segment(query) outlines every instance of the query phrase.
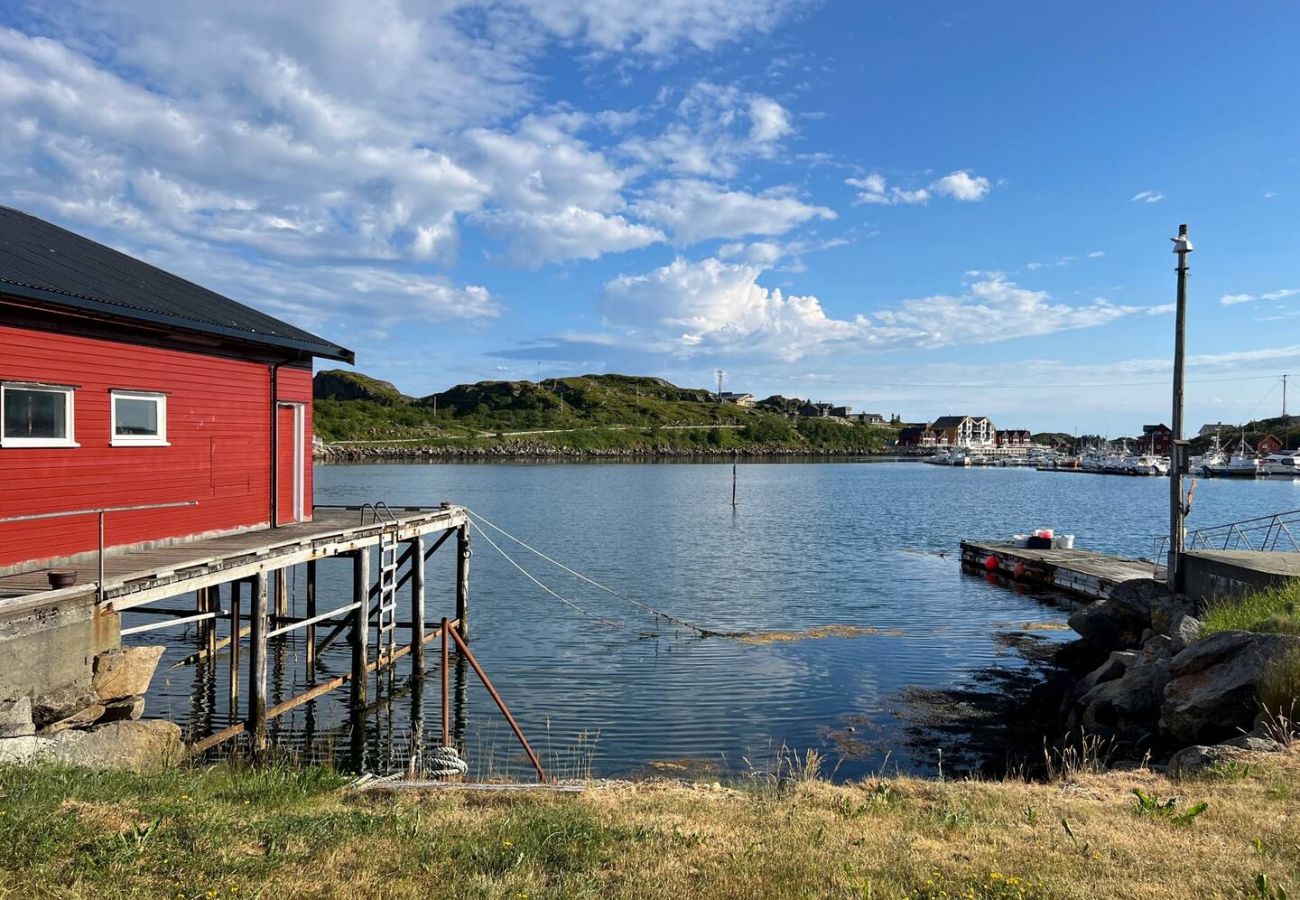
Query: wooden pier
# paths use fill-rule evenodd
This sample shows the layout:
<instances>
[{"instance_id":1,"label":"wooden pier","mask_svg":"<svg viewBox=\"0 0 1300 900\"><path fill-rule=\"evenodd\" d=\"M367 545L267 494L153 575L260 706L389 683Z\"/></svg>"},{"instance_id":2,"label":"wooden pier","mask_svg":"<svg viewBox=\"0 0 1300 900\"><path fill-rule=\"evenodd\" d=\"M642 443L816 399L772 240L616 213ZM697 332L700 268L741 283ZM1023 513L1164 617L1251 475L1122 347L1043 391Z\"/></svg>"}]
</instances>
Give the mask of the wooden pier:
<instances>
[{"instance_id":1,"label":"wooden pier","mask_svg":"<svg viewBox=\"0 0 1300 900\"><path fill-rule=\"evenodd\" d=\"M1164 578L1164 568L1149 562L1115 557L1093 551L1078 549L1032 549L1019 547L1009 542L988 542L962 541L961 558L963 567L1004 577L1025 583L1050 587L1075 596L1093 600L1107 599L1115 586L1123 582L1136 579ZM987 562L990 558L997 563L991 568Z\"/></svg>"},{"instance_id":2,"label":"wooden pier","mask_svg":"<svg viewBox=\"0 0 1300 900\"><path fill-rule=\"evenodd\" d=\"M97 645L120 644L121 637L173 626L195 625L200 633L198 656L215 663L218 648L228 648L231 724L189 747L191 754L201 753L240 734L248 734L256 750L267 747L266 722L347 684L353 711L366 707L369 677L409 655L418 671L423 670L423 647L433 639L449 637L472 660L464 641L468 634L470 527L465 508L447 504L437 507L397 507L367 504L363 507L315 507L313 521L151 548L107 553L102 559L102 585L97 565L59 567L75 574L72 585L51 590L48 568L0 576L0 636L48 648L50 630L92 621ZM268 648L298 629L305 633L309 690L268 706ZM425 608L426 562L448 542L457 554L454 579L455 617L428 616ZM318 561L330 558L351 559L353 577L346 597L326 601L317 585ZM321 681L315 677L315 656L345 632L352 651L349 672ZM305 567L306 615L290 616L287 585L295 566ZM409 590L411 621L397 622L397 594ZM194 611L153 605L183 595L194 595ZM130 628L121 628L122 611L159 618ZM325 639L317 641L317 628L331 629ZM424 625L429 618L439 625L429 632Z\"/></svg>"}]
</instances>

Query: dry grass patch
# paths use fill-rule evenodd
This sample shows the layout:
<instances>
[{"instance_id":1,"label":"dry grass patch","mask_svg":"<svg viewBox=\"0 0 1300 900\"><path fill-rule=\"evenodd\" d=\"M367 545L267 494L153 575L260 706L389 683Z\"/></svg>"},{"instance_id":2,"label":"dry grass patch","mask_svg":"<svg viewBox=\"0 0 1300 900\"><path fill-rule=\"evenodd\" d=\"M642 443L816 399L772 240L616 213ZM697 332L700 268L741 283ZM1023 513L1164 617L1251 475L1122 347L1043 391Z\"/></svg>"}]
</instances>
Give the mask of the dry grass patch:
<instances>
[{"instance_id":1,"label":"dry grass patch","mask_svg":"<svg viewBox=\"0 0 1300 900\"><path fill-rule=\"evenodd\" d=\"M1054 784L883 778L836 786L810 775L718 787L667 782L595 783L579 795L349 792L335 776L317 771L267 773L181 770L156 779L51 770L0 770L0 895L243 897L650 897L693 898L876 897L1079 898L1250 897L1300 888L1300 823L1296 813L1300 756L1251 756L1248 766L1203 779L1175 782L1147 771L1086 774ZM1178 813L1205 802L1205 811L1186 822L1140 809L1134 790ZM158 823L146 832L132 831L140 822Z\"/></svg>"}]
</instances>

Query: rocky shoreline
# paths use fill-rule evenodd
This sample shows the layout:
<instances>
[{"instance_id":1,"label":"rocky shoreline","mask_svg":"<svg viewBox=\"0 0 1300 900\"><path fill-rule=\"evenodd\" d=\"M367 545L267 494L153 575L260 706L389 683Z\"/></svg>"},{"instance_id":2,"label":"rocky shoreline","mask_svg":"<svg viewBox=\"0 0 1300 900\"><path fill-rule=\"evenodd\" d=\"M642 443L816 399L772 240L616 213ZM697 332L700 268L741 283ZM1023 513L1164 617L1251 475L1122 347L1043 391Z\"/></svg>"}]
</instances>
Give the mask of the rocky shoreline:
<instances>
[{"instance_id":1,"label":"rocky shoreline","mask_svg":"<svg viewBox=\"0 0 1300 900\"><path fill-rule=\"evenodd\" d=\"M682 459L757 459L770 458L849 459L865 458L915 461L921 457L900 453L891 447L887 453L849 449L817 449L779 445L755 445L744 448L680 448L664 445L633 448L585 448L565 447L539 442L520 441L480 446L450 446L400 445L354 446L326 445L315 449L313 455L317 462L360 462L380 460L422 460L445 461L472 460L578 460L601 459L621 460Z\"/></svg>"}]
</instances>

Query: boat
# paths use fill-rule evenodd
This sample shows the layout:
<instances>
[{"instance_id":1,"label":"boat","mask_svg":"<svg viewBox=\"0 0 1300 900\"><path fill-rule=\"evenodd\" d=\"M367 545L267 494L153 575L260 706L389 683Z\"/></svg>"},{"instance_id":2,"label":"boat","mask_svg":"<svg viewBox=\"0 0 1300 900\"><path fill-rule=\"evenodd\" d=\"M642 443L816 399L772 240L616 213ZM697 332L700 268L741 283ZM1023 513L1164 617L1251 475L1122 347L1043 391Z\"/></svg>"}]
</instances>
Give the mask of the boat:
<instances>
[{"instance_id":1,"label":"boat","mask_svg":"<svg viewBox=\"0 0 1300 900\"><path fill-rule=\"evenodd\" d=\"M1205 474L1210 477L1234 477L1255 478L1259 473L1260 460L1243 436L1237 448L1225 464L1211 464L1202 466Z\"/></svg>"},{"instance_id":2,"label":"boat","mask_svg":"<svg viewBox=\"0 0 1300 900\"><path fill-rule=\"evenodd\" d=\"M1220 434L1216 432L1206 453L1191 457L1189 461L1189 467L1192 472L1197 472L1206 477L1210 477L1210 469L1228 466L1229 458L1220 444Z\"/></svg>"},{"instance_id":3,"label":"boat","mask_svg":"<svg viewBox=\"0 0 1300 900\"><path fill-rule=\"evenodd\" d=\"M1274 453L1260 461L1258 472L1259 476L1300 477L1300 451Z\"/></svg>"}]
</instances>

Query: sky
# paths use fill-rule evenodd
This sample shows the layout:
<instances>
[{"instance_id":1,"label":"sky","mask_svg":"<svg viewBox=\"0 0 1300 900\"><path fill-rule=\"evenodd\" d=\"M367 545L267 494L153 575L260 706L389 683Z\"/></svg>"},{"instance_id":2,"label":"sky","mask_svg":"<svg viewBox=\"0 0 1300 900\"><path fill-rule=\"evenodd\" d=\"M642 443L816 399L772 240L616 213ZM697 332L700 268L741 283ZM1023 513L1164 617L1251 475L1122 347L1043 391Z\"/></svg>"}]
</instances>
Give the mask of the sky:
<instances>
[{"instance_id":1,"label":"sky","mask_svg":"<svg viewBox=\"0 0 1300 900\"><path fill-rule=\"evenodd\" d=\"M319 333L356 351L357 369L419 396L463 382L621 372L705 388L721 368L727 390L806 397L920 422L951 413L988 415L1001 427L1124 435L1169 418L1175 280L1171 236L1190 225L1187 426L1280 414L1283 374L1300 371L1300 99L1296 87L1300 5L1289 3L1090 4L761 0L439 0L432 2L113 0L0 3L0 199Z\"/></svg>"}]
</instances>

